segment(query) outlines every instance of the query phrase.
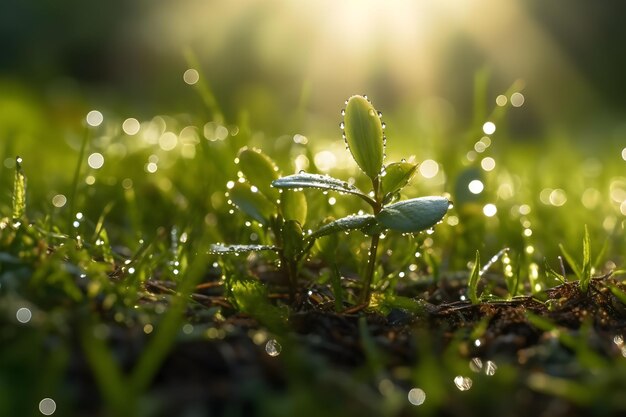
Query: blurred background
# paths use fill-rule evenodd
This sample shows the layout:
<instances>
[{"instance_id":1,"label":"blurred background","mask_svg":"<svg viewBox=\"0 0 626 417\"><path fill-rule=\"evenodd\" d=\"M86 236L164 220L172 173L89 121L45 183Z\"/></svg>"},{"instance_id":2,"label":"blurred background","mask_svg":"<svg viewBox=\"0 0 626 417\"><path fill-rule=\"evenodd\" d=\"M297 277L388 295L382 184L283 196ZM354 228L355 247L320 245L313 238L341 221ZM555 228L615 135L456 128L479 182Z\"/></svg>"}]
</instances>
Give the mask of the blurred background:
<instances>
[{"instance_id":1,"label":"blurred background","mask_svg":"<svg viewBox=\"0 0 626 417\"><path fill-rule=\"evenodd\" d=\"M186 50L192 50L227 119L236 120L238 111L247 110L255 127L272 132L290 125L283 115L302 104L308 116L297 122L298 129L325 129L324 123L334 122L341 103L353 93L367 93L384 112L403 113L422 129L447 129L471 123L477 111L474 94L478 76L484 76L490 105L514 83L525 97L525 112L516 115L516 136L536 137L547 128L562 128L572 134L606 125L607 119L617 121L626 108L624 27L621 23L624 9L620 2L513 0L509 1L487 0L356 0L328 1L243 0L231 1L184 0L165 2L112 0L103 3L65 0L56 2L8 1L0 4L0 103L9 107L13 93L33 98L54 110L56 118L66 116L84 103L148 117L157 114L195 111L198 104L188 96L193 93L184 87L182 74L189 65L184 56ZM3 129L13 122L2 120Z\"/></svg>"}]
</instances>

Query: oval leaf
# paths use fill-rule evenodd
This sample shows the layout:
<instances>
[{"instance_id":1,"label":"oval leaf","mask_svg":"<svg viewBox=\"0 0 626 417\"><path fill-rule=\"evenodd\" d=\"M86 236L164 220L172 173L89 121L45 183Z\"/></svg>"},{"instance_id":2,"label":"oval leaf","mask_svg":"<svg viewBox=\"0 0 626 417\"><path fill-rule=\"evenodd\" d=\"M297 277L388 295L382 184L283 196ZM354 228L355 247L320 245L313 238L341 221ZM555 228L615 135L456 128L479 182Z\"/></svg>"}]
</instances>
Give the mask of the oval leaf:
<instances>
[{"instance_id":1,"label":"oval leaf","mask_svg":"<svg viewBox=\"0 0 626 417\"><path fill-rule=\"evenodd\" d=\"M304 224L307 216L307 201L305 195L302 193L291 190L284 190L280 195L281 208L283 217L286 220L293 220L297 221L301 224Z\"/></svg>"},{"instance_id":2,"label":"oval leaf","mask_svg":"<svg viewBox=\"0 0 626 417\"><path fill-rule=\"evenodd\" d=\"M384 150L383 141L383 133L382 124L377 112L372 105L365 97L358 96L353 96L349 99L345 110L344 123L344 133L347 144L353 157L361 169L372 179L376 178L379 174L382 167Z\"/></svg>"},{"instance_id":3,"label":"oval leaf","mask_svg":"<svg viewBox=\"0 0 626 417\"><path fill-rule=\"evenodd\" d=\"M230 254L237 254L246 253L254 251L274 251L276 252L280 249L274 246L254 244L248 244L250 245L242 244L229 245L221 244L212 244L210 247L209 252L213 254L223 255Z\"/></svg>"},{"instance_id":4,"label":"oval leaf","mask_svg":"<svg viewBox=\"0 0 626 417\"><path fill-rule=\"evenodd\" d=\"M255 148L242 147L238 154L238 164L239 168L249 182L257 187L270 201L274 202L279 198L277 190L271 188L271 182L279 177L279 169L271 158Z\"/></svg>"},{"instance_id":5,"label":"oval leaf","mask_svg":"<svg viewBox=\"0 0 626 417\"><path fill-rule=\"evenodd\" d=\"M388 194L396 192L403 188L409 182L416 170L417 164L406 162L396 162L390 164L385 167L385 174L382 180L382 186L384 194Z\"/></svg>"},{"instance_id":6,"label":"oval leaf","mask_svg":"<svg viewBox=\"0 0 626 417\"><path fill-rule=\"evenodd\" d=\"M229 192L229 196L232 202L242 211L251 217L263 224L266 224L271 215L274 214L275 207L268 199L258 192L254 192L248 184L236 183L234 187Z\"/></svg>"},{"instance_id":7,"label":"oval leaf","mask_svg":"<svg viewBox=\"0 0 626 417\"><path fill-rule=\"evenodd\" d=\"M412 233L421 231L430 228L440 221L448 210L449 202L447 198L431 196L412 199L398 202L385 207L376 215L376 219L387 228L401 232Z\"/></svg>"},{"instance_id":8,"label":"oval leaf","mask_svg":"<svg viewBox=\"0 0 626 417\"><path fill-rule=\"evenodd\" d=\"M346 231L365 228L369 227L376 222L375 216L367 214L365 215L351 215L331 222L325 225L307 237L310 239L315 239L323 236L342 231Z\"/></svg>"},{"instance_id":9,"label":"oval leaf","mask_svg":"<svg viewBox=\"0 0 626 417\"><path fill-rule=\"evenodd\" d=\"M372 204L373 200L355 186L349 184L348 182L325 175L306 173L302 172L300 173L291 175L280 178L272 182L273 187L285 189L314 188L323 190L327 190L357 195Z\"/></svg>"}]
</instances>

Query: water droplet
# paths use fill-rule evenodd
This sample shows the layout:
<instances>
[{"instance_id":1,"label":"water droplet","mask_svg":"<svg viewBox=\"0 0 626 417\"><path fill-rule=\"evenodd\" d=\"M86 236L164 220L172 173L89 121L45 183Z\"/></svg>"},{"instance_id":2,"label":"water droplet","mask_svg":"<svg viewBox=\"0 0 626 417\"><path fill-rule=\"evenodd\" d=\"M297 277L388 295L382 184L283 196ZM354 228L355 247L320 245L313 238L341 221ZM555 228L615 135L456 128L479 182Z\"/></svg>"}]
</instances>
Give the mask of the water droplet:
<instances>
[{"instance_id":1,"label":"water droplet","mask_svg":"<svg viewBox=\"0 0 626 417\"><path fill-rule=\"evenodd\" d=\"M481 371L483 367L483 363L481 359L477 357L475 357L471 359L469 363L469 367L472 371L477 373Z\"/></svg>"},{"instance_id":2,"label":"water droplet","mask_svg":"<svg viewBox=\"0 0 626 417\"><path fill-rule=\"evenodd\" d=\"M377 113L379 118L382 118L382 114L383 116L382 112L378 111L378 113Z\"/></svg>"},{"instance_id":3,"label":"water droplet","mask_svg":"<svg viewBox=\"0 0 626 417\"><path fill-rule=\"evenodd\" d=\"M16 318L19 322L23 324L27 323L31 320L32 316L32 314L31 310L25 307L22 307L17 310L16 314Z\"/></svg>"},{"instance_id":4,"label":"water droplet","mask_svg":"<svg viewBox=\"0 0 626 417\"><path fill-rule=\"evenodd\" d=\"M485 375L492 376L496 373L497 367L497 365L492 361L487 361L485 365L484 371Z\"/></svg>"},{"instance_id":5,"label":"water droplet","mask_svg":"<svg viewBox=\"0 0 626 417\"><path fill-rule=\"evenodd\" d=\"M454 379L454 383L459 390L461 391L465 391L469 390L472 386L473 382L471 378L467 377L460 376L456 376Z\"/></svg>"},{"instance_id":6,"label":"water droplet","mask_svg":"<svg viewBox=\"0 0 626 417\"><path fill-rule=\"evenodd\" d=\"M342 121L339 126L341 130L344 130L345 128L345 123Z\"/></svg>"},{"instance_id":7,"label":"water droplet","mask_svg":"<svg viewBox=\"0 0 626 417\"><path fill-rule=\"evenodd\" d=\"M344 116L345 116L346 113L345 109L341 109L341 115Z\"/></svg>"},{"instance_id":8,"label":"water droplet","mask_svg":"<svg viewBox=\"0 0 626 417\"><path fill-rule=\"evenodd\" d=\"M386 123L384 122L381 123L382 129L385 129L386 127Z\"/></svg>"},{"instance_id":9,"label":"water droplet","mask_svg":"<svg viewBox=\"0 0 626 417\"><path fill-rule=\"evenodd\" d=\"M422 389L418 388L413 388L409 391L408 396L408 401L413 405L418 406L423 404L426 398L426 394Z\"/></svg>"},{"instance_id":10,"label":"water droplet","mask_svg":"<svg viewBox=\"0 0 626 417\"><path fill-rule=\"evenodd\" d=\"M268 355L273 357L277 356L281 353L282 349L282 347L277 340L273 339L270 339L266 344L265 349Z\"/></svg>"},{"instance_id":11,"label":"water droplet","mask_svg":"<svg viewBox=\"0 0 626 417\"><path fill-rule=\"evenodd\" d=\"M53 414L56 410L56 404L54 400L50 398L43 398L39 403L39 411L44 415L48 416Z\"/></svg>"}]
</instances>

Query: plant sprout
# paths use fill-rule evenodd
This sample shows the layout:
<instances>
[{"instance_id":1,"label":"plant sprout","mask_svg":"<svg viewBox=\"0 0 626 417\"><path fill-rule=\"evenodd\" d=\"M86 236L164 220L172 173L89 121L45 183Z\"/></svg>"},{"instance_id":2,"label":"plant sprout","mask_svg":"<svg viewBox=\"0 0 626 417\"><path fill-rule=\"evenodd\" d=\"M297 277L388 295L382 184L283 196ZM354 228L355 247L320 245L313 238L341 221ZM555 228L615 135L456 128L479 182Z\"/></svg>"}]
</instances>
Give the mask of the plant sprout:
<instances>
[{"instance_id":1,"label":"plant sprout","mask_svg":"<svg viewBox=\"0 0 626 417\"><path fill-rule=\"evenodd\" d=\"M374 273L380 234L387 230L392 230L404 233L414 233L431 228L442 219L449 207L449 200L443 197L430 196L394 202L399 196L400 190L407 185L415 172L417 164L404 161L383 165L385 144L384 125L381 119L381 113L376 110L366 96L355 95L346 101L346 108L342 112L344 119L341 125L345 142L354 160L371 182L371 192L366 193L345 181L325 175L312 174L303 172L274 180L271 185L280 189L293 189L312 188L354 195L362 199L371 206L372 214L352 215L332 221L306 237L310 240L339 231L360 230L371 236L370 246L364 278L364 288L361 299L362 303L368 304L371 296L371 284Z\"/></svg>"}]
</instances>

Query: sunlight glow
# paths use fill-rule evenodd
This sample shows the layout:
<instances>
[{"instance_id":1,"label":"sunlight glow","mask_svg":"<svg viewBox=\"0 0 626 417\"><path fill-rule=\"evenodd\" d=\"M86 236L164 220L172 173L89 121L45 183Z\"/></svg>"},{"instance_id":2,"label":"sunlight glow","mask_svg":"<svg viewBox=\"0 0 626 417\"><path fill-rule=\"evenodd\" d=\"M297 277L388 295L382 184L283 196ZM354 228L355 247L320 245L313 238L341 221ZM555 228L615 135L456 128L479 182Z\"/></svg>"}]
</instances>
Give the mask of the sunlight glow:
<instances>
[{"instance_id":1,"label":"sunlight glow","mask_svg":"<svg viewBox=\"0 0 626 417\"><path fill-rule=\"evenodd\" d=\"M190 68L185 71L183 75L183 79L186 84L191 85L196 84L199 80L199 74L197 70L193 69Z\"/></svg>"},{"instance_id":2,"label":"sunlight glow","mask_svg":"<svg viewBox=\"0 0 626 417\"><path fill-rule=\"evenodd\" d=\"M87 114L86 119L87 122L90 126L95 127L100 126L100 125L103 121L103 115L100 111L94 110L92 110Z\"/></svg>"},{"instance_id":3,"label":"sunlight glow","mask_svg":"<svg viewBox=\"0 0 626 417\"><path fill-rule=\"evenodd\" d=\"M491 157L487 157L481 160L481 166L483 170L487 171L491 171L495 168L496 164L496 161Z\"/></svg>"},{"instance_id":4,"label":"sunlight glow","mask_svg":"<svg viewBox=\"0 0 626 417\"><path fill-rule=\"evenodd\" d=\"M32 312L28 308L24 307L17 309L16 316L16 318L19 322L24 324L29 322L31 320L32 316Z\"/></svg>"},{"instance_id":5,"label":"sunlight glow","mask_svg":"<svg viewBox=\"0 0 626 417\"><path fill-rule=\"evenodd\" d=\"M429 159L428 159L424 161L423 161L419 167L419 171L422 176L426 178L432 178L436 176L439 171L439 166L437 162L433 160Z\"/></svg>"},{"instance_id":6,"label":"sunlight glow","mask_svg":"<svg viewBox=\"0 0 626 417\"><path fill-rule=\"evenodd\" d=\"M422 389L418 388L412 388L408 393L408 401L413 405L418 406L422 405L425 401L426 397L426 393Z\"/></svg>"},{"instance_id":7,"label":"sunlight glow","mask_svg":"<svg viewBox=\"0 0 626 417\"><path fill-rule=\"evenodd\" d=\"M101 169L104 163L104 157L102 154L95 152L97 153L92 153L88 158L88 165L93 169Z\"/></svg>"},{"instance_id":8,"label":"sunlight glow","mask_svg":"<svg viewBox=\"0 0 626 417\"><path fill-rule=\"evenodd\" d=\"M497 212L497 208L494 204L488 203L490 204L486 204L483 208L483 212L485 216L489 217L493 217Z\"/></svg>"},{"instance_id":9,"label":"sunlight glow","mask_svg":"<svg viewBox=\"0 0 626 417\"><path fill-rule=\"evenodd\" d=\"M67 203L67 199L65 195L61 194L57 194L52 198L52 202L53 206L59 208L63 207Z\"/></svg>"},{"instance_id":10,"label":"sunlight glow","mask_svg":"<svg viewBox=\"0 0 626 417\"><path fill-rule=\"evenodd\" d=\"M55 402L53 399L49 398L43 398L39 403L39 410L42 414L47 416L51 415L55 412L57 407Z\"/></svg>"},{"instance_id":11,"label":"sunlight glow","mask_svg":"<svg viewBox=\"0 0 626 417\"><path fill-rule=\"evenodd\" d=\"M138 133L140 129L140 124L138 120L134 118L128 118L123 122L122 127L123 131L128 135L132 136Z\"/></svg>"},{"instance_id":12,"label":"sunlight glow","mask_svg":"<svg viewBox=\"0 0 626 417\"><path fill-rule=\"evenodd\" d=\"M491 135L491 134L495 133L496 129L496 125L492 122L491 121L487 121L483 126L482 128L483 132L487 135Z\"/></svg>"},{"instance_id":13,"label":"sunlight glow","mask_svg":"<svg viewBox=\"0 0 626 417\"><path fill-rule=\"evenodd\" d=\"M567 196L564 190L560 189L555 189L550 193L549 198L549 202L554 206L559 207L563 205L567 202Z\"/></svg>"},{"instance_id":14,"label":"sunlight glow","mask_svg":"<svg viewBox=\"0 0 626 417\"><path fill-rule=\"evenodd\" d=\"M178 137L172 132L165 132L164 134L160 136L159 141L159 146L162 150L167 151L173 150L177 145L178 143Z\"/></svg>"},{"instance_id":15,"label":"sunlight glow","mask_svg":"<svg viewBox=\"0 0 626 417\"><path fill-rule=\"evenodd\" d=\"M471 193L475 194L479 194L483 191L484 187L484 185L480 180L474 179L476 180L472 180L468 185L468 188Z\"/></svg>"},{"instance_id":16,"label":"sunlight glow","mask_svg":"<svg viewBox=\"0 0 626 417\"><path fill-rule=\"evenodd\" d=\"M330 151L322 151L315 154L314 158L314 162L316 166L319 170L323 172L328 172L337 165L337 159L334 153Z\"/></svg>"},{"instance_id":17,"label":"sunlight glow","mask_svg":"<svg viewBox=\"0 0 626 417\"><path fill-rule=\"evenodd\" d=\"M525 100L525 99L524 95L518 92L511 94L511 96L510 101L512 106L515 107L520 107L524 104Z\"/></svg>"}]
</instances>

